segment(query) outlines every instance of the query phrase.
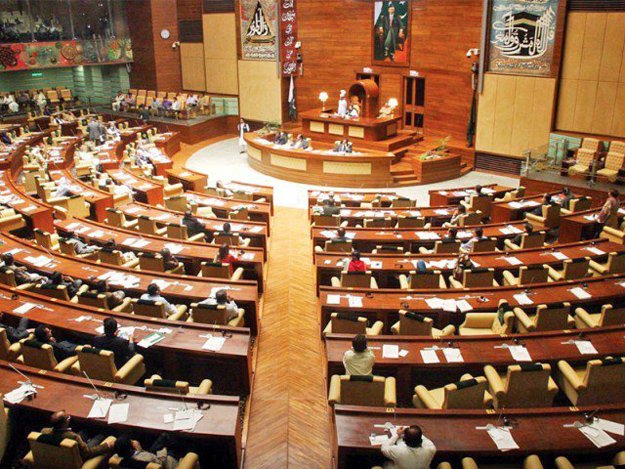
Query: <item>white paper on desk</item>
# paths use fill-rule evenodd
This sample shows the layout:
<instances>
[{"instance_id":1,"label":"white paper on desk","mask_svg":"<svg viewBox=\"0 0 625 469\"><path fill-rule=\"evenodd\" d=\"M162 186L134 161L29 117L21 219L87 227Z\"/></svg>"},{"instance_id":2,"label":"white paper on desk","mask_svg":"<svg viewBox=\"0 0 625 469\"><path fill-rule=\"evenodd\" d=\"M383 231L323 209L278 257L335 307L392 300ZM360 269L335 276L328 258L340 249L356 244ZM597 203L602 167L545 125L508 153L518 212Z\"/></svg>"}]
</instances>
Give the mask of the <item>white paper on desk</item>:
<instances>
[{"instance_id":1,"label":"white paper on desk","mask_svg":"<svg viewBox=\"0 0 625 469\"><path fill-rule=\"evenodd\" d=\"M203 418L202 412L198 410L192 409L192 410L181 412L177 412L177 414L184 414L185 418L178 418L178 415L174 419L173 431L182 430L193 430L198 421Z\"/></svg>"},{"instance_id":2,"label":"white paper on desk","mask_svg":"<svg viewBox=\"0 0 625 469\"><path fill-rule=\"evenodd\" d=\"M584 219L590 221L595 221L597 220L597 216L594 214L590 214L592 215L587 215L583 216Z\"/></svg>"},{"instance_id":3,"label":"white paper on desk","mask_svg":"<svg viewBox=\"0 0 625 469\"><path fill-rule=\"evenodd\" d=\"M508 205L512 208L517 209L522 207L523 206L520 202L512 201L514 202L509 202Z\"/></svg>"},{"instance_id":4,"label":"white paper on desk","mask_svg":"<svg viewBox=\"0 0 625 469\"><path fill-rule=\"evenodd\" d=\"M473 308L470 303L463 299L463 300L456 301L456 306L462 313L467 312L473 310Z\"/></svg>"},{"instance_id":5,"label":"white paper on desk","mask_svg":"<svg viewBox=\"0 0 625 469\"><path fill-rule=\"evenodd\" d=\"M153 283L157 284L161 290L165 290L167 287L171 285L171 282L166 281L163 279L153 279L152 282Z\"/></svg>"},{"instance_id":6,"label":"white paper on desk","mask_svg":"<svg viewBox=\"0 0 625 469\"><path fill-rule=\"evenodd\" d=\"M213 337L215 336L208 338L208 340L203 344L202 349L208 350L216 352L220 351L224 344L226 339L225 337Z\"/></svg>"},{"instance_id":7,"label":"white paper on desk","mask_svg":"<svg viewBox=\"0 0 625 469\"><path fill-rule=\"evenodd\" d=\"M424 362L425 363L440 363L439 357L438 356L435 350L429 350L423 349L419 351Z\"/></svg>"},{"instance_id":8,"label":"white paper on desk","mask_svg":"<svg viewBox=\"0 0 625 469\"><path fill-rule=\"evenodd\" d=\"M254 253L250 252L243 253L240 257L241 260L250 261L254 259Z\"/></svg>"},{"instance_id":9,"label":"white paper on desk","mask_svg":"<svg viewBox=\"0 0 625 469\"><path fill-rule=\"evenodd\" d=\"M370 267L373 269L381 269L383 265L381 261L371 261L370 263Z\"/></svg>"},{"instance_id":10,"label":"white paper on desk","mask_svg":"<svg viewBox=\"0 0 625 469\"><path fill-rule=\"evenodd\" d=\"M596 255L604 255L605 253L606 252L602 250L595 247L587 247L586 250Z\"/></svg>"},{"instance_id":11,"label":"white paper on desk","mask_svg":"<svg viewBox=\"0 0 625 469\"><path fill-rule=\"evenodd\" d=\"M358 296L349 296L348 301L349 306L352 307L359 307L359 308L363 307L363 302L362 297Z\"/></svg>"},{"instance_id":12,"label":"white paper on desk","mask_svg":"<svg viewBox=\"0 0 625 469\"><path fill-rule=\"evenodd\" d=\"M508 256L503 258L511 265L515 265L514 266L523 264L523 262L521 260L516 257L512 256Z\"/></svg>"},{"instance_id":13,"label":"white paper on desk","mask_svg":"<svg viewBox=\"0 0 625 469\"><path fill-rule=\"evenodd\" d=\"M520 362L531 362L532 359L526 347L522 345L510 345L506 348L508 348L514 360Z\"/></svg>"},{"instance_id":14,"label":"white paper on desk","mask_svg":"<svg viewBox=\"0 0 625 469\"><path fill-rule=\"evenodd\" d=\"M148 240L142 239L138 239L134 244L134 247L139 248L147 246L151 242Z\"/></svg>"},{"instance_id":15,"label":"white paper on desk","mask_svg":"<svg viewBox=\"0 0 625 469\"><path fill-rule=\"evenodd\" d=\"M32 309L37 306L36 304L28 302L27 302L22 305L14 309L13 312L19 314L24 314L28 312Z\"/></svg>"},{"instance_id":16,"label":"white paper on desk","mask_svg":"<svg viewBox=\"0 0 625 469\"><path fill-rule=\"evenodd\" d=\"M337 234L333 231L328 230L324 230L319 233L326 238L331 239L337 236Z\"/></svg>"},{"instance_id":17,"label":"white paper on desk","mask_svg":"<svg viewBox=\"0 0 625 469\"><path fill-rule=\"evenodd\" d=\"M442 309L444 302L439 298L435 297L433 298L429 298L425 300L426 304L432 309Z\"/></svg>"},{"instance_id":18,"label":"white paper on desk","mask_svg":"<svg viewBox=\"0 0 625 469\"><path fill-rule=\"evenodd\" d=\"M592 297L592 295L580 287L575 287L570 290L577 298L582 299L587 299Z\"/></svg>"},{"instance_id":19,"label":"white paper on desk","mask_svg":"<svg viewBox=\"0 0 625 469\"><path fill-rule=\"evenodd\" d=\"M164 414L163 417L164 423L170 423L174 421L174 415L172 414Z\"/></svg>"},{"instance_id":20,"label":"white paper on desk","mask_svg":"<svg viewBox=\"0 0 625 469\"><path fill-rule=\"evenodd\" d=\"M339 305L340 303L340 299L341 299L340 295L332 294L328 294L327 296L326 303L329 305Z\"/></svg>"},{"instance_id":21,"label":"white paper on desk","mask_svg":"<svg viewBox=\"0 0 625 469\"><path fill-rule=\"evenodd\" d=\"M10 254L14 255L22 251L22 249L20 248L15 248L9 251L6 251L5 254Z\"/></svg>"},{"instance_id":22,"label":"white paper on desk","mask_svg":"<svg viewBox=\"0 0 625 469\"><path fill-rule=\"evenodd\" d=\"M582 355L589 354L596 354L598 353L591 341L585 340L576 340L574 342L577 347L579 351Z\"/></svg>"},{"instance_id":23,"label":"white paper on desk","mask_svg":"<svg viewBox=\"0 0 625 469\"><path fill-rule=\"evenodd\" d=\"M456 348L447 347L442 349L445 357L448 363L460 363L464 362L464 360L461 352L460 349Z\"/></svg>"},{"instance_id":24,"label":"white paper on desk","mask_svg":"<svg viewBox=\"0 0 625 469\"><path fill-rule=\"evenodd\" d=\"M36 394L36 389L30 384L25 383L21 385L17 388L9 392L4 395L4 400L11 404L17 404L19 403L29 396Z\"/></svg>"},{"instance_id":25,"label":"white paper on desk","mask_svg":"<svg viewBox=\"0 0 625 469\"><path fill-rule=\"evenodd\" d=\"M371 446L380 446L384 443L390 439L388 435L384 433L384 434L372 436L369 436L369 438Z\"/></svg>"},{"instance_id":26,"label":"white paper on desk","mask_svg":"<svg viewBox=\"0 0 625 469\"><path fill-rule=\"evenodd\" d=\"M120 244L128 246L132 246L137 240L136 238L129 238L125 240Z\"/></svg>"},{"instance_id":27,"label":"white paper on desk","mask_svg":"<svg viewBox=\"0 0 625 469\"><path fill-rule=\"evenodd\" d=\"M533 304L533 302L526 293L519 293L514 295L513 296L515 300L516 300L519 305L529 305Z\"/></svg>"},{"instance_id":28,"label":"white paper on desk","mask_svg":"<svg viewBox=\"0 0 625 469\"><path fill-rule=\"evenodd\" d=\"M346 232L345 237L352 240L355 238L356 234L355 232Z\"/></svg>"},{"instance_id":29,"label":"white paper on desk","mask_svg":"<svg viewBox=\"0 0 625 469\"><path fill-rule=\"evenodd\" d=\"M565 260L570 258L565 254L560 252L555 251L557 252L552 252L551 255L558 260Z\"/></svg>"},{"instance_id":30,"label":"white paper on desk","mask_svg":"<svg viewBox=\"0 0 625 469\"><path fill-rule=\"evenodd\" d=\"M409 350L401 349L399 352L399 357L403 358L407 356L409 352L407 351Z\"/></svg>"},{"instance_id":31,"label":"white paper on desk","mask_svg":"<svg viewBox=\"0 0 625 469\"><path fill-rule=\"evenodd\" d=\"M104 231L100 230L97 230L93 232L88 236L90 236L94 238L100 238L104 236L105 235Z\"/></svg>"},{"instance_id":32,"label":"white paper on desk","mask_svg":"<svg viewBox=\"0 0 625 469\"><path fill-rule=\"evenodd\" d=\"M94 401L91 409L89 413L87 418L104 418L108 412L110 407L112 403L111 399L96 398Z\"/></svg>"},{"instance_id":33,"label":"white paper on desk","mask_svg":"<svg viewBox=\"0 0 625 469\"><path fill-rule=\"evenodd\" d=\"M109 413L108 422L109 424L126 422L128 418L129 408L129 403L124 403L120 404L112 404L109 409Z\"/></svg>"},{"instance_id":34,"label":"white paper on desk","mask_svg":"<svg viewBox=\"0 0 625 469\"><path fill-rule=\"evenodd\" d=\"M594 426L581 425L577 428L579 428L580 432L586 436L597 448L602 448L616 443L616 440L615 440L603 430Z\"/></svg>"},{"instance_id":35,"label":"white paper on desk","mask_svg":"<svg viewBox=\"0 0 625 469\"><path fill-rule=\"evenodd\" d=\"M456 300L452 299L449 299L445 300L441 300L442 302L442 307L443 311L450 312L455 312L456 310Z\"/></svg>"},{"instance_id":36,"label":"white paper on desk","mask_svg":"<svg viewBox=\"0 0 625 469\"><path fill-rule=\"evenodd\" d=\"M399 345L384 344L382 350L383 358L395 359L399 358Z\"/></svg>"},{"instance_id":37,"label":"white paper on desk","mask_svg":"<svg viewBox=\"0 0 625 469\"><path fill-rule=\"evenodd\" d=\"M592 424L592 426L611 433L623 436L625 436L625 425L620 423L607 420L599 418L595 418Z\"/></svg>"},{"instance_id":38,"label":"white paper on desk","mask_svg":"<svg viewBox=\"0 0 625 469\"><path fill-rule=\"evenodd\" d=\"M473 235L474 234L470 231L458 231L456 236L458 237L456 238L464 239L471 238Z\"/></svg>"},{"instance_id":39,"label":"white paper on desk","mask_svg":"<svg viewBox=\"0 0 625 469\"><path fill-rule=\"evenodd\" d=\"M507 235L513 234L512 233L509 228L499 228L499 230L502 234Z\"/></svg>"},{"instance_id":40,"label":"white paper on desk","mask_svg":"<svg viewBox=\"0 0 625 469\"><path fill-rule=\"evenodd\" d=\"M174 255L180 253L184 248L184 246L179 244L173 243L165 243L165 247Z\"/></svg>"},{"instance_id":41,"label":"white paper on desk","mask_svg":"<svg viewBox=\"0 0 625 469\"><path fill-rule=\"evenodd\" d=\"M435 209L434 212L435 214L440 215L448 215L449 213L450 212L446 209Z\"/></svg>"},{"instance_id":42,"label":"white paper on desk","mask_svg":"<svg viewBox=\"0 0 625 469\"><path fill-rule=\"evenodd\" d=\"M248 231L252 233L257 233L261 231L262 231L263 227L261 226L254 226L254 227L249 229Z\"/></svg>"},{"instance_id":43,"label":"white paper on desk","mask_svg":"<svg viewBox=\"0 0 625 469\"><path fill-rule=\"evenodd\" d=\"M515 441L509 429L508 428L500 427L489 426L487 429L488 434L496 445L499 450L503 452L519 448L518 444Z\"/></svg>"}]
</instances>

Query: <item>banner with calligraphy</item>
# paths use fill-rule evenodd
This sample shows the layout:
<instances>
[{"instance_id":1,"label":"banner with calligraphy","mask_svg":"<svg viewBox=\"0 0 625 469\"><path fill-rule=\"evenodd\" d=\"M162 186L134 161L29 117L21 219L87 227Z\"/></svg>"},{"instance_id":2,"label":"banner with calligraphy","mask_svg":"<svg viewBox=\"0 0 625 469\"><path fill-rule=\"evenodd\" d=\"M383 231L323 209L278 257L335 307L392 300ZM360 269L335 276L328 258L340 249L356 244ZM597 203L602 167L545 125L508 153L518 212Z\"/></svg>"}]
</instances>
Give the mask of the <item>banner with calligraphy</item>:
<instances>
[{"instance_id":1,"label":"banner with calligraphy","mask_svg":"<svg viewBox=\"0 0 625 469\"><path fill-rule=\"evenodd\" d=\"M558 0L493 0L491 16L489 47L489 71L499 73L520 75L549 76L551 72L554 51L558 6Z\"/></svg>"},{"instance_id":2,"label":"banner with calligraphy","mask_svg":"<svg viewBox=\"0 0 625 469\"><path fill-rule=\"evenodd\" d=\"M291 76L296 74L298 62L298 50L296 49L297 37L297 21L295 5L295 0L280 0L280 17L279 21L280 27L280 57L282 65L282 76Z\"/></svg>"},{"instance_id":3,"label":"banner with calligraphy","mask_svg":"<svg viewBox=\"0 0 625 469\"><path fill-rule=\"evenodd\" d=\"M276 16L277 6L276 0L240 0L241 33L242 57L243 60L251 60L276 61L276 34L277 20Z\"/></svg>"}]
</instances>

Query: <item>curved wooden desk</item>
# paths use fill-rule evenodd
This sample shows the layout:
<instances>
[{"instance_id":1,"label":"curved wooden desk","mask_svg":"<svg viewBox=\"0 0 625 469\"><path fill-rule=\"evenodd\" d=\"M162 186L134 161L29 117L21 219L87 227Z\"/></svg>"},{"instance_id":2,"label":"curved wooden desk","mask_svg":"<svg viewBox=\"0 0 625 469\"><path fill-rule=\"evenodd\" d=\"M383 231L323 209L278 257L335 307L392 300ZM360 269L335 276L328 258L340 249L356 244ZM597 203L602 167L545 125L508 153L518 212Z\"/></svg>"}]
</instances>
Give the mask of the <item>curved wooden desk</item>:
<instances>
[{"instance_id":1,"label":"curved wooden desk","mask_svg":"<svg viewBox=\"0 0 625 469\"><path fill-rule=\"evenodd\" d=\"M545 454L551 457L564 454L569 455L600 454L611 455L625 448L625 439L617 435L615 444L599 449L577 429L563 426L578 421L584 422L584 413L595 410L590 407L583 408L565 407L506 410L505 414L512 422L512 434L520 449L504 452L499 451L485 430L475 428L490 424L501 425L500 414L483 410L462 410L450 411L411 409L399 409L390 413L383 408L336 405L334 409L334 451L337 467L341 469L371 467L384 461L379 446L370 445L369 436L373 433L382 434L384 430L375 426L389 421L396 425L419 425L425 435L433 441L437 448L437 460L462 457L469 455L479 458L494 457L500 462L503 458L512 459L531 454ZM625 424L625 408L622 404L602 406L598 417Z\"/></svg>"},{"instance_id":2,"label":"curved wooden desk","mask_svg":"<svg viewBox=\"0 0 625 469\"><path fill-rule=\"evenodd\" d=\"M76 421L85 426L98 429L107 434L121 431L144 435L166 433L173 433L173 425L164 423L163 415L171 412L172 408L182 409L183 404L179 396L160 392L147 391L142 387L95 381L96 386L104 397L113 399L114 403L129 403L128 418L126 422L108 425L106 419L89 419L88 415L93 404L92 400L83 396L93 394L93 389L88 379L21 365L13 364L17 369L31 378L34 384L41 386L35 398L6 406L21 412L15 414L23 419L21 426L29 430L39 431L42 427L35 427L41 420L36 417L47 419L50 413L63 409ZM185 400L190 409L200 404L209 408L202 410L203 417L192 431L177 431L176 436L182 439L186 447L200 455L203 467L238 468L241 460L241 428L240 399L236 397L214 395L186 396ZM7 362L0 360L0 393L5 394L18 387L22 377L10 369Z\"/></svg>"},{"instance_id":3,"label":"curved wooden desk","mask_svg":"<svg viewBox=\"0 0 625 469\"><path fill-rule=\"evenodd\" d=\"M289 181L326 186L327 185L343 187L387 187L393 185L393 177L391 173L391 164L395 157L392 153L388 153L369 150L365 151L355 150L356 153L349 155L334 154L329 152L331 145L314 142L315 150L303 150L277 146L254 133L244 135L248 146L248 162L252 168L264 174Z\"/></svg>"},{"instance_id":4,"label":"curved wooden desk","mask_svg":"<svg viewBox=\"0 0 625 469\"><path fill-rule=\"evenodd\" d=\"M25 317L38 324L45 324L53 329L56 337L60 339L66 338L77 344L90 343L99 333L96 329L100 327L105 318L114 317L122 327L135 327L135 340L138 342L150 334L164 328L165 339L148 348L137 347L137 351L144 356L148 373L159 372L169 379L185 380L195 384L206 378L213 380L214 389L220 393L234 395L246 395L250 392L252 372L251 338L249 329L182 322L112 311L104 311L96 308L55 299L34 293L0 285L0 309L5 315L7 324L16 325L21 318ZM206 334L219 334L225 331L227 339L218 353L201 348L206 341ZM25 313L21 315L13 310L27 303L37 305ZM230 372L224 373L225 368Z\"/></svg>"}]
</instances>

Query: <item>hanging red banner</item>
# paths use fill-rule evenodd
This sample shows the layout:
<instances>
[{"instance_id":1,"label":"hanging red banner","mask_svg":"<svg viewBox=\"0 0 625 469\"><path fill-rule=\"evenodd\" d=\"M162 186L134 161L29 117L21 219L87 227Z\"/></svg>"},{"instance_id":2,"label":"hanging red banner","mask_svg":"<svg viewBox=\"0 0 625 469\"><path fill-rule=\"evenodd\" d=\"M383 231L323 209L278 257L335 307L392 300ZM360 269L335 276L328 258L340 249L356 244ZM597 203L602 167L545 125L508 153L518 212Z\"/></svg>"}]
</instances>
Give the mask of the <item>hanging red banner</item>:
<instances>
[{"instance_id":1,"label":"hanging red banner","mask_svg":"<svg viewBox=\"0 0 625 469\"><path fill-rule=\"evenodd\" d=\"M280 16L279 20L280 36L280 58L282 66L282 76L291 76L296 74L298 62L298 51L296 47L297 39L297 21L295 5L295 0L280 0Z\"/></svg>"}]
</instances>

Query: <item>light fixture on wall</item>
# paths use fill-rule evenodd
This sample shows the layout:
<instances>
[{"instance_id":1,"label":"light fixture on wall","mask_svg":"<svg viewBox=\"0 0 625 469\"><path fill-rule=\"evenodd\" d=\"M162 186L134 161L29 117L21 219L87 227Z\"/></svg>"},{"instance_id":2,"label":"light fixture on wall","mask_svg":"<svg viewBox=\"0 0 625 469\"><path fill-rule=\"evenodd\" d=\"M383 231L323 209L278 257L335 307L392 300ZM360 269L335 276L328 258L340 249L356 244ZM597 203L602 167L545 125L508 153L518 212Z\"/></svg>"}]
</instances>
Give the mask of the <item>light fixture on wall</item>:
<instances>
[{"instance_id":1,"label":"light fixture on wall","mask_svg":"<svg viewBox=\"0 0 625 469\"><path fill-rule=\"evenodd\" d=\"M325 112L325 104L329 97L327 92L323 91L319 93L319 99L322 103L322 111Z\"/></svg>"},{"instance_id":2,"label":"light fixture on wall","mask_svg":"<svg viewBox=\"0 0 625 469\"><path fill-rule=\"evenodd\" d=\"M176 41L172 43L172 49L175 50L180 47L180 42L178 41Z\"/></svg>"}]
</instances>

